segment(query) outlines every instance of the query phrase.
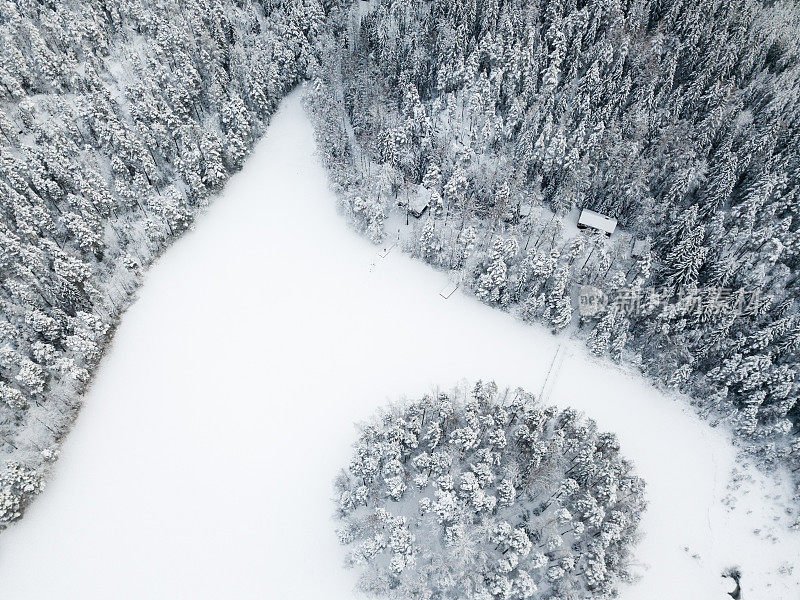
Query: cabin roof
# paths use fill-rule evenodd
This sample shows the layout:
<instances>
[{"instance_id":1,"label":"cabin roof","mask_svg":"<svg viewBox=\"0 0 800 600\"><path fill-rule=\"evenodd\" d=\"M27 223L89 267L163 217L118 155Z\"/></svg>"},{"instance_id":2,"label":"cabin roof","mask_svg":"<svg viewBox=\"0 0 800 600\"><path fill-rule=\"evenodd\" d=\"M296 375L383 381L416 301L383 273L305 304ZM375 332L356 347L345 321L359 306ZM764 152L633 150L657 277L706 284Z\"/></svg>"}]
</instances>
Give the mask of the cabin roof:
<instances>
[{"instance_id":1,"label":"cabin roof","mask_svg":"<svg viewBox=\"0 0 800 600\"><path fill-rule=\"evenodd\" d=\"M408 199L408 210L416 217L421 216L428 207L431 199L431 192L421 184L416 187L415 193L411 193Z\"/></svg>"},{"instance_id":2,"label":"cabin roof","mask_svg":"<svg viewBox=\"0 0 800 600\"><path fill-rule=\"evenodd\" d=\"M650 244L649 240L645 239L636 239L634 242L633 247L631 252L631 256L635 257L642 256L646 252L650 250Z\"/></svg>"},{"instance_id":3,"label":"cabin roof","mask_svg":"<svg viewBox=\"0 0 800 600\"><path fill-rule=\"evenodd\" d=\"M596 229L605 232L609 234L613 233L617 225L617 219L603 215L597 212L587 209L583 209L578 220L578 224Z\"/></svg>"}]
</instances>

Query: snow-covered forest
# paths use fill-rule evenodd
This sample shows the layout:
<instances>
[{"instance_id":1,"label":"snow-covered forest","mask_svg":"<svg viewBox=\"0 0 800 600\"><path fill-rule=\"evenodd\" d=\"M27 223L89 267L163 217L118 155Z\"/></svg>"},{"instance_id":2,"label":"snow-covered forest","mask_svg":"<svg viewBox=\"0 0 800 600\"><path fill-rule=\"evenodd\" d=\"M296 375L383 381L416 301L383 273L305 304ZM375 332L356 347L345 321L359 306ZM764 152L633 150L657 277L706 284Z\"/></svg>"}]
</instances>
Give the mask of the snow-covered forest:
<instances>
[{"instance_id":1,"label":"snow-covered forest","mask_svg":"<svg viewBox=\"0 0 800 600\"><path fill-rule=\"evenodd\" d=\"M22 0L0 2L0 364L0 527L19 517L30 497L41 489L42 479L77 411L80 397L122 310L126 307L143 271L174 237L189 227L199 208L241 165L283 95L305 75L312 58L311 43L325 16L317 2L149 1L96 2L88 0L48 3Z\"/></svg>"},{"instance_id":2,"label":"snow-covered forest","mask_svg":"<svg viewBox=\"0 0 800 600\"><path fill-rule=\"evenodd\" d=\"M560 331L573 328L595 354L636 365L663 385L692 395L701 413L736 430L745 449L765 464L788 464L795 473L800 471L798 363L800 358L800 218L798 196L800 181L800 11L791 3L754 0L503 2L404 2L375 0L342 4L332 11L333 35L324 39L325 71L317 82L314 106L322 145L345 211L373 240L402 246L417 257L447 270L482 301ZM587 208L618 218L619 227L612 237L576 231L577 210ZM581 315L578 291L585 284L604 294L606 309Z\"/></svg>"},{"instance_id":3,"label":"snow-covered forest","mask_svg":"<svg viewBox=\"0 0 800 600\"><path fill-rule=\"evenodd\" d=\"M98 364L150 264L184 232L245 161L285 94L307 81L305 105L314 122L317 146L341 212L386 254L395 247L447 273L449 281L491 306L585 343L593 354L641 371L663 388L682 393L707 422L735 433L748 461L785 469L800 487L800 197L800 11L792 0L505 0L141 0L41 2L33 0L0 0L0 529L20 518L31 499L41 491ZM522 583L498 579L490 594L504 597L535 585L551 596L586 590L612 593L605 585L625 575L624 558L643 504L637 492L625 507L618 496L601 508L622 514L625 545L599 521L593 534L605 541L607 579L592 578L586 560L597 542L586 526L545 557L552 563ZM579 431L589 445L607 441L587 420L560 434L563 416L539 406L547 422L540 444L576 444L569 436ZM543 512L530 514L528 540L537 544L551 512L562 509L582 523L581 506L558 496ZM618 219L612 237L575 229L582 208ZM551 476L588 485L565 466L566 455L549 464ZM611 446L607 466L621 482L630 468ZM504 479L510 458L501 453L494 478ZM454 478L472 468L463 455L454 464ZM407 407L390 418L413 422L416 409ZM601 299L600 309L586 310L585 295ZM468 424L470 401L461 398L462 424ZM555 567L578 574L564 579L549 576ZM501 500L495 497L491 520L502 519ZM797 520L797 505L774 521ZM387 561L377 567L389 579L392 565Z\"/></svg>"},{"instance_id":4,"label":"snow-covered forest","mask_svg":"<svg viewBox=\"0 0 800 600\"><path fill-rule=\"evenodd\" d=\"M372 594L397 598L495 598L610 597L618 579L630 579L626 564L644 505L644 484L621 454L615 434L597 432L596 424L573 410L538 405L534 396L522 390L499 390L494 383L478 382L471 391L460 388L434 397L429 395L410 405L393 407L363 426L350 463L337 480L339 538L349 549L347 562L362 569L361 588Z\"/></svg>"},{"instance_id":5,"label":"snow-covered forest","mask_svg":"<svg viewBox=\"0 0 800 600\"><path fill-rule=\"evenodd\" d=\"M728 599L729 581L719 575L729 567L740 567L743 598L797 599L800 588L800 535L788 528L796 519L789 478L762 474L736 454L726 427L711 428L677 393L657 390L631 368L596 359L576 341L535 324L529 326L464 294L440 297L449 275L394 249L388 253L354 234L336 212L336 199L316 155L313 127L301 104L308 85L285 98L248 160L186 233L150 267L136 300L125 313L83 399L80 416L64 442L47 488L21 520L0 535L0 579L3 598L34 600L58 598L106 599L110 588L120 600L148 598L243 598L352 599L358 571L343 568L343 551L336 537L332 502L334 477L351 459L355 423L364 422L395 398L417 399L477 378L533 392L542 404L577 409L620 438L621 450L646 482L647 504L629 566L636 579L617 584L621 600Z\"/></svg>"}]
</instances>

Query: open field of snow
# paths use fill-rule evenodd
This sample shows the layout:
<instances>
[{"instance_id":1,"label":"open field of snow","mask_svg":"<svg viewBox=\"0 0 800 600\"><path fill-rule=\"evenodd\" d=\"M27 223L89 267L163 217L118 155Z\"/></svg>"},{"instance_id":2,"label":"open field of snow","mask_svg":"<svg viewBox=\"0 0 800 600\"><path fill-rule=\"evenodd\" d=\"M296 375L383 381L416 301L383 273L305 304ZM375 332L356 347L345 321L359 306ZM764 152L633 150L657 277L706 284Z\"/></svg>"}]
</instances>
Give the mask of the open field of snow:
<instances>
[{"instance_id":1,"label":"open field of snow","mask_svg":"<svg viewBox=\"0 0 800 600\"><path fill-rule=\"evenodd\" d=\"M50 487L31 507L23 521L0 537L0 595L4 600L285 598L342 600L353 597L354 574L344 570L331 519L332 478L349 457L354 424L387 400L467 379L485 378L539 392L560 340L457 292L447 300L439 296L447 277L392 250L386 257L347 229L315 159L312 131L296 92L285 102L243 171L234 177L206 216L152 268L138 300L125 316L86 400L80 419L66 443ZM765 504L764 495L783 495L786 490L756 477L741 484L735 509L725 508L735 453L723 434L706 426L678 401L667 398L637 378L586 357L578 347L564 341L547 400L583 410L604 428L618 432L624 454L633 459L647 482L650 505L643 522L644 537L638 548L640 582L621 588L623 600L728 599L720 571L735 564L743 569L744 600L800 598L800 537L783 528L777 503Z\"/></svg>"}]
</instances>

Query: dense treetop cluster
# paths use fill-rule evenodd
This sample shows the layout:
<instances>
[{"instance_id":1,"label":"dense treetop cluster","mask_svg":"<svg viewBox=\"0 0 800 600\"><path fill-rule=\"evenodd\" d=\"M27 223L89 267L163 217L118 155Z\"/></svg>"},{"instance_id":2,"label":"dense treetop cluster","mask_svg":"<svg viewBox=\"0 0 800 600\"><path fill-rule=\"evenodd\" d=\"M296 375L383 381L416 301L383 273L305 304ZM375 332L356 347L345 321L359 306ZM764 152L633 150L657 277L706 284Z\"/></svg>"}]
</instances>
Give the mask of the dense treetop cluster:
<instances>
[{"instance_id":1,"label":"dense treetop cluster","mask_svg":"<svg viewBox=\"0 0 800 600\"><path fill-rule=\"evenodd\" d=\"M462 389L426 396L416 402L391 408L361 426L351 462L336 481L340 539L348 548L348 562L360 568L362 589L374 594L407 599L504 599L613 598L616 583L628 577L627 561L644 505L644 482L636 476L631 464L621 456L615 435L598 432L595 423L570 408L562 411L538 404L533 396L521 390L499 390L495 384L478 382L471 391Z\"/></svg>"},{"instance_id":2,"label":"dense treetop cluster","mask_svg":"<svg viewBox=\"0 0 800 600\"><path fill-rule=\"evenodd\" d=\"M147 0L43 2L1 0L0 5L0 526L19 517L30 497L42 488L42 477L78 407L78 398L99 358L110 331L138 282L142 271L173 238L188 227L207 196L221 186L230 173L238 169L281 98L313 65L312 41L325 16L317 2L205 0Z\"/></svg>"},{"instance_id":3,"label":"dense treetop cluster","mask_svg":"<svg viewBox=\"0 0 800 600\"><path fill-rule=\"evenodd\" d=\"M393 211L427 207L406 244L411 252L434 265L463 272L464 283L482 300L559 330L578 325L593 352L633 362L661 382L695 396L702 411L729 422L753 452L767 462L790 460L795 471L800 463L800 445L795 441L800 417L798 371L800 361L800 45L797 36L800 14L793 2L750 0L507 0L431 1L373 0L367 4L343 2L332 12L327 67L317 83L323 115L336 115L320 128L336 133L335 164L348 173L333 176L352 219L374 239L380 239L385 219ZM619 219L620 229L611 239L574 232L579 208L591 208ZM600 287L615 308L577 319L576 291L582 283Z\"/></svg>"},{"instance_id":4,"label":"dense treetop cluster","mask_svg":"<svg viewBox=\"0 0 800 600\"><path fill-rule=\"evenodd\" d=\"M432 265L462 271L466 285L482 300L559 330L578 324L594 352L633 362L664 383L692 394L703 411L728 421L766 462L789 461L800 474L798 351L800 344L800 202L800 58L797 8L786 0L507 0L369 0L139 0L0 1L0 526L18 517L36 492L79 405L78 399L144 269L193 219L210 194L238 169L284 94L302 79L311 79L307 105L317 117L319 145L344 211L371 239L380 240L391 212L423 199L426 208L408 243L409 250ZM610 309L577 321L574 290L589 282L611 297L642 297L636 312ZM621 234L608 241L596 236L570 236L575 210L586 206L619 218ZM747 308L711 299L750 297ZM634 237L644 242L642 252L631 253Z\"/></svg>"}]
</instances>

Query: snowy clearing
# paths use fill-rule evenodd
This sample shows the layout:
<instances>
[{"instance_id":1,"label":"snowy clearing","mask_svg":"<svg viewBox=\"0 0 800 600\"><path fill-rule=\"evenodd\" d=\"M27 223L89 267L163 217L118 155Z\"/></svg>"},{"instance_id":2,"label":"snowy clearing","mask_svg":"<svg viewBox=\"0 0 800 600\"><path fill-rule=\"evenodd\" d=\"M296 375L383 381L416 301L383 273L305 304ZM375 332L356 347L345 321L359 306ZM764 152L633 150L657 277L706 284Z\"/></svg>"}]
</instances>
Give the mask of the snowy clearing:
<instances>
[{"instance_id":1,"label":"snowy clearing","mask_svg":"<svg viewBox=\"0 0 800 600\"><path fill-rule=\"evenodd\" d=\"M645 536L638 548L641 582L621 589L623 600L685 599L726 600L730 582L719 577L725 567L741 566L744 599L788 599L800 596L800 536L785 529L780 520L785 489L747 471L733 511L724 505L735 454L724 435L701 422L682 403L663 396L640 379L587 357L579 347L482 305L458 291L446 300L438 293L448 285L447 277L393 250L386 255L347 229L315 157L312 131L297 91L286 100L241 173L233 177L208 214L153 267L137 301L125 316L92 387L48 489L0 542L0 587L3 599L100 598L352 598L355 574L342 569L343 555L333 532L332 479L349 457L354 421L368 417L381 402L467 379L495 379L500 385L523 386L538 394L559 344L547 401L576 407L619 436L623 453L635 461L648 486L649 507L642 525Z\"/></svg>"}]
</instances>

